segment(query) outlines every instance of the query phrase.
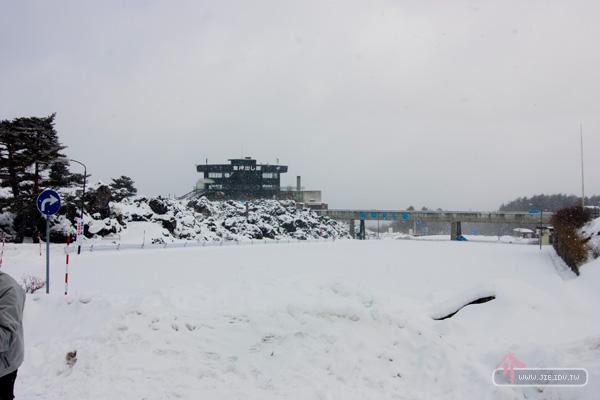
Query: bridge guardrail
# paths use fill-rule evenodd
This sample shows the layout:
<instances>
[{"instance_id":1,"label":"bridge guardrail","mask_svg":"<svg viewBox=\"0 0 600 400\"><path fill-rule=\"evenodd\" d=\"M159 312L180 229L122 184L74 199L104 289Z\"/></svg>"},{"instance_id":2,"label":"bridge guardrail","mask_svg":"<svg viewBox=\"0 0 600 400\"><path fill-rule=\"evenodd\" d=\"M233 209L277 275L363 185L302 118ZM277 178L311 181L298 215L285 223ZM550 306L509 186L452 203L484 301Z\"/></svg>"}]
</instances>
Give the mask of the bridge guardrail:
<instances>
[{"instance_id":1,"label":"bridge guardrail","mask_svg":"<svg viewBox=\"0 0 600 400\"><path fill-rule=\"evenodd\" d=\"M330 209L328 210L314 210L318 215L327 216L333 219L346 220L383 220L392 221L396 220L415 221L438 222L469 222L492 223L518 223L537 224L541 222L544 224L548 224L553 213L549 212L536 213L526 212L510 212L454 211L420 211L398 210L341 210Z\"/></svg>"}]
</instances>

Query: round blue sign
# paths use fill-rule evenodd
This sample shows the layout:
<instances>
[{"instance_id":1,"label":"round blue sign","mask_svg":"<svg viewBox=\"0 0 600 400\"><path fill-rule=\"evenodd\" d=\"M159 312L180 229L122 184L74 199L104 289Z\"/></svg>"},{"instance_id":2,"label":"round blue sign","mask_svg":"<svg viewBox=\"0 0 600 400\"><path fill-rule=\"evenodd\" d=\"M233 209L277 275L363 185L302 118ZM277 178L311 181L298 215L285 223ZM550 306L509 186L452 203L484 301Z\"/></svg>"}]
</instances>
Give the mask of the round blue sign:
<instances>
[{"instance_id":1,"label":"round blue sign","mask_svg":"<svg viewBox=\"0 0 600 400\"><path fill-rule=\"evenodd\" d=\"M61 203L59 194L52 190L45 190L38 196L37 201L37 207L39 211L43 214L48 216L56 213L60 207Z\"/></svg>"}]
</instances>

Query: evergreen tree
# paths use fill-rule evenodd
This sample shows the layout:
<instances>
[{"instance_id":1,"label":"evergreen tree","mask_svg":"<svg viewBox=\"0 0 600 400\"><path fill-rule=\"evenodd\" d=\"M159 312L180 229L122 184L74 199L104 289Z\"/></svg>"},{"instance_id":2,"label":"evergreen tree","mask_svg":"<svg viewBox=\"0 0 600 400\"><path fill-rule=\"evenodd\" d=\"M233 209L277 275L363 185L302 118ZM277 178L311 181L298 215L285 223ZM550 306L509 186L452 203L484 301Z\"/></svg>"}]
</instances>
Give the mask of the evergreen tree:
<instances>
[{"instance_id":1,"label":"evergreen tree","mask_svg":"<svg viewBox=\"0 0 600 400\"><path fill-rule=\"evenodd\" d=\"M3 200L0 204L2 211L9 211L15 214L13 226L16 234L15 242L22 242L24 236L30 236L35 237L42 219L41 214L37 211L36 198L45 189L67 187L73 183L75 177L66 170L66 164L56 162L65 156L61 153L66 147L59 142L58 135L54 127L55 114L42 118L35 117L25 118L17 118L11 121L7 120L0 121L0 175L2 179L2 186L11 188L12 197Z\"/></svg>"},{"instance_id":2,"label":"evergreen tree","mask_svg":"<svg viewBox=\"0 0 600 400\"><path fill-rule=\"evenodd\" d=\"M61 160L51 164L49 169L48 178L46 183L47 187L55 189L61 188L70 187L74 185L81 185L83 182L83 174L74 174L69 171L68 166L69 163L67 159L63 161Z\"/></svg>"},{"instance_id":3,"label":"evergreen tree","mask_svg":"<svg viewBox=\"0 0 600 400\"><path fill-rule=\"evenodd\" d=\"M112 179L113 182L109 185L113 191L113 197L116 201L120 201L125 198L133 196L137 194L137 190L134 186L134 182L131 178L122 175L121 177L116 179Z\"/></svg>"}]
</instances>

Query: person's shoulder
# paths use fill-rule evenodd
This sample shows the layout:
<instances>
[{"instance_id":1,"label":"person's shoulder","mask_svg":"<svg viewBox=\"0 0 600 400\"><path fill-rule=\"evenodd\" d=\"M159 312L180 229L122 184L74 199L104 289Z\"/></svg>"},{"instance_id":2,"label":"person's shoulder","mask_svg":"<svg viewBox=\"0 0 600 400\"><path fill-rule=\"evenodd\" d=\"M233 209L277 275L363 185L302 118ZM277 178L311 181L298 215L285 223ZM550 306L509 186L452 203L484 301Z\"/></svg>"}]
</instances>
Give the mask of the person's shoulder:
<instances>
[{"instance_id":1,"label":"person's shoulder","mask_svg":"<svg viewBox=\"0 0 600 400\"><path fill-rule=\"evenodd\" d=\"M13 277L8 274L4 272L0 271L0 281L11 281L15 279Z\"/></svg>"},{"instance_id":2,"label":"person's shoulder","mask_svg":"<svg viewBox=\"0 0 600 400\"><path fill-rule=\"evenodd\" d=\"M15 279L11 276L10 275L3 272L0 272L0 287L7 286L12 286L12 287L16 286L20 288L22 288L21 287Z\"/></svg>"},{"instance_id":3,"label":"person's shoulder","mask_svg":"<svg viewBox=\"0 0 600 400\"><path fill-rule=\"evenodd\" d=\"M11 276L5 273L0 273L0 297L3 301L7 301L14 302L14 304L25 304L26 292L20 284Z\"/></svg>"}]
</instances>

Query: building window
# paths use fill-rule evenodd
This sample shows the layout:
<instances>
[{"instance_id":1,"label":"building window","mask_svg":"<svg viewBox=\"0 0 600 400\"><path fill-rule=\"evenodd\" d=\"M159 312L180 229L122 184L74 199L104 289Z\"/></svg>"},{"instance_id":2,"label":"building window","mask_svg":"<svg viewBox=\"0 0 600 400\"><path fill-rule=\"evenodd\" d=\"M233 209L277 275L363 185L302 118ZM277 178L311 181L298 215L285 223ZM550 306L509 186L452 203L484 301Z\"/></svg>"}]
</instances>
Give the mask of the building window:
<instances>
[{"instance_id":1,"label":"building window","mask_svg":"<svg viewBox=\"0 0 600 400\"><path fill-rule=\"evenodd\" d=\"M219 172L209 172L208 177L211 178L221 178L223 177L223 173Z\"/></svg>"},{"instance_id":2,"label":"building window","mask_svg":"<svg viewBox=\"0 0 600 400\"><path fill-rule=\"evenodd\" d=\"M225 172L224 175L225 178L230 178L231 174L230 172Z\"/></svg>"},{"instance_id":3,"label":"building window","mask_svg":"<svg viewBox=\"0 0 600 400\"><path fill-rule=\"evenodd\" d=\"M211 184L213 185L209 185L209 190L218 190L223 189L223 185L217 184Z\"/></svg>"},{"instance_id":4,"label":"building window","mask_svg":"<svg viewBox=\"0 0 600 400\"><path fill-rule=\"evenodd\" d=\"M264 189L273 190L275 187L275 185L262 185L263 190Z\"/></svg>"},{"instance_id":5,"label":"building window","mask_svg":"<svg viewBox=\"0 0 600 400\"><path fill-rule=\"evenodd\" d=\"M276 173L267 172L263 172L262 176L264 180L265 179L276 179L278 178L278 174Z\"/></svg>"}]
</instances>

